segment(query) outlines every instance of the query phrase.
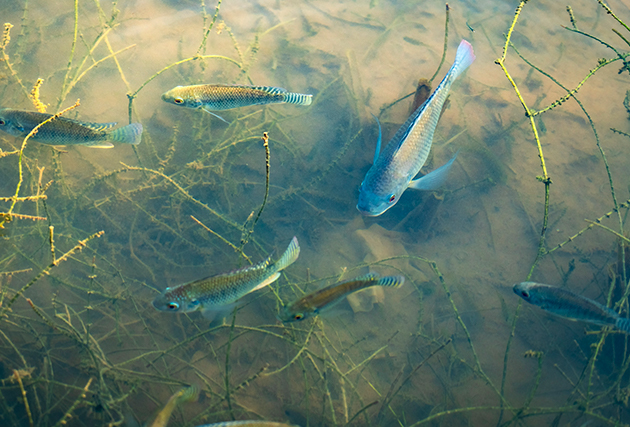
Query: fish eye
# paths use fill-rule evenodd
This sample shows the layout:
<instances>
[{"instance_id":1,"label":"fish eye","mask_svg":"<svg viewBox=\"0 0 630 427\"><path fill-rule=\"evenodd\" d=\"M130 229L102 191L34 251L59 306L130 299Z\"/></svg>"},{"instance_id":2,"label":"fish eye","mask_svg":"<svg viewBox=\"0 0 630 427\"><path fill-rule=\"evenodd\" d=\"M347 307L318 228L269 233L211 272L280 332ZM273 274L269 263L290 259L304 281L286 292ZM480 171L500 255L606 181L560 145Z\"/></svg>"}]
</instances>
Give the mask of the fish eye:
<instances>
[{"instance_id":1,"label":"fish eye","mask_svg":"<svg viewBox=\"0 0 630 427\"><path fill-rule=\"evenodd\" d=\"M6 123L4 120L0 119L0 126L4 126Z\"/></svg>"},{"instance_id":2,"label":"fish eye","mask_svg":"<svg viewBox=\"0 0 630 427\"><path fill-rule=\"evenodd\" d=\"M178 303L174 302L169 302L167 305L167 307L171 310L176 310L180 307Z\"/></svg>"},{"instance_id":3,"label":"fish eye","mask_svg":"<svg viewBox=\"0 0 630 427\"><path fill-rule=\"evenodd\" d=\"M396 197L395 193L394 195L393 193L389 198L389 203L391 203L395 201Z\"/></svg>"},{"instance_id":4,"label":"fish eye","mask_svg":"<svg viewBox=\"0 0 630 427\"><path fill-rule=\"evenodd\" d=\"M177 104L181 104L185 101L183 99L178 97L179 98L174 98L174 103Z\"/></svg>"},{"instance_id":5,"label":"fish eye","mask_svg":"<svg viewBox=\"0 0 630 427\"><path fill-rule=\"evenodd\" d=\"M300 313L298 313L294 315L294 320L297 320L298 321L303 319L304 318L304 314Z\"/></svg>"},{"instance_id":6,"label":"fish eye","mask_svg":"<svg viewBox=\"0 0 630 427\"><path fill-rule=\"evenodd\" d=\"M521 296L525 298L529 298L529 293L526 291L521 291Z\"/></svg>"}]
</instances>

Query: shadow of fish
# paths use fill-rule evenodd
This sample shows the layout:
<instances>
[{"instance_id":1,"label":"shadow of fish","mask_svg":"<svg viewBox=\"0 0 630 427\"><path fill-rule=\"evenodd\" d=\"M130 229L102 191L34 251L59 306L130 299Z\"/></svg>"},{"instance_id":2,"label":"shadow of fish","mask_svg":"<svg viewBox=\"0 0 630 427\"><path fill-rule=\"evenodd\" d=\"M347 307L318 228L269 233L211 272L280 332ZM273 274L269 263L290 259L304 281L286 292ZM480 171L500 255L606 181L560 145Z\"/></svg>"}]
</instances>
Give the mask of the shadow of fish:
<instances>
[{"instance_id":1,"label":"shadow of fish","mask_svg":"<svg viewBox=\"0 0 630 427\"><path fill-rule=\"evenodd\" d=\"M613 310L593 300L564 289L544 284L533 282L523 282L514 285L512 291L529 303L537 306L555 315L573 320L579 320L599 325L616 327L630 334L630 319L621 317Z\"/></svg>"},{"instance_id":2,"label":"shadow of fish","mask_svg":"<svg viewBox=\"0 0 630 427\"><path fill-rule=\"evenodd\" d=\"M169 287L160 295L154 299L153 305L157 310L175 312L190 312L201 309L206 316L208 311L223 311L244 296L256 290L261 289L277 280L280 275L280 271L287 267L298 259L300 248L295 236L278 262L271 262L271 256L260 263L227 273L221 274L173 287Z\"/></svg>"},{"instance_id":3,"label":"shadow of fish","mask_svg":"<svg viewBox=\"0 0 630 427\"><path fill-rule=\"evenodd\" d=\"M115 146L110 142L115 142L136 145L140 143L143 128L141 124L135 123L114 130L110 129L118 123L97 123L83 122L62 117L58 117L40 127L35 135L29 139L43 144L52 145L81 145L93 148L111 148ZM17 137L24 138L38 125L53 116L45 113L25 111L5 108L0 110L0 130Z\"/></svg>"},{"instance_id":4,"label":"shadow of fish","mask_svg":"<svg viewBox=\"0 0 630 427\"><path fill-rule=\"evenodd\" d=\"M212 112L254 105L281 103L309 106L312 102L312 95L289 92L282 88L259 86L232 85L204 84L200 85L178 86L162 94L162 100L172 104L194 109L201 109L224 121L221 117Z\"/></svg>"},{"instance_id":5,"label":"shadow of fish","mask_svg":"<svg viewBox=\"0 0 630 427\"><path fill-rule=\"evenodd\" d=\"M406 189L430 190L439 188L446 178L457 154L445 165L418 179L412 180L418 173L426 161L432 144L433 135L444 104L453 81L474 61L475 57L472 47L466 40L462 40L458 48L455 60L448 72L434 92L407 120L380 154L381 137L379 133L373 165L367 173L361 185L357 208L361 214L368 216L379 216L396 204Z\"/></svg>"}]
</instances>

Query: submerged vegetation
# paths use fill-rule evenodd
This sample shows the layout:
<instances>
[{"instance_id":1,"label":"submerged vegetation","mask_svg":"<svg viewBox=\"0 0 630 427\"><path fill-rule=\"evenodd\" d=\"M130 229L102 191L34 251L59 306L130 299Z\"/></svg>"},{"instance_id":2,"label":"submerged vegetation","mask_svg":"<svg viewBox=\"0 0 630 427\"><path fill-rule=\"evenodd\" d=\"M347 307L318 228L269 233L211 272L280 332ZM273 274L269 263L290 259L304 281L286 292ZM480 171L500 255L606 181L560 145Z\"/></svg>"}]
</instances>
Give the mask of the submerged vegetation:
<instances>
[{"instance_id":1,"label":"submerged vegetation","mask_svg":"<svg viewBox=\"0 0 630 427\"><path fill-rule=\"evenodd\" d=\"M416 76L385 100L365 83L365 69L388 53L387 42L415 50L426 44L418 35L431 26L442 31L444 7L419 22L406 16L410 4L377 20L378 2L365 2L354 11L331 11L307 1L302 5L315 14L288 20L257 2L255 32L244 35L230 26L229 0L190 2L178 18L197 17L194 47L183 35L176 51L160 50L160 67L138 70L130 54L144 44L125 32L144 21L123 11L123 1L75 1L54 26L43 19L32 0L24 0L20 23L5 24L0 49L0 91L4 106L57 113L48 119L85 117L84 106L101 113L113 110L144 127L142 144L106 151L45 146L0 135L0 423L7 426L140 425L155 417L168 401L173 412L169 425L193 426L232 419L264 419L306 425L525 425L529 423L630 425L630 358L627 335L611 329L554 322L523 309L512 293L512 284L535 277L573 285L627 317L630 291L627 238L627 140L623 168L610 161L604 140L628 137L626 121L604 131L591 113L593 95L583 102L580 93L606 71L605 85L622 94L630 74L630 16L621 18L601 0L583 4L555 21L575 37L570 48L565 38L558 54L579 47L590 69L573 87L538 63L527 34L536 34L537 1L522 1L512 16L466 21L465 11L446 8L444 51L433 55L425 73L434 77L452 57L448 51L449 24L471 36L477 52L499 52L497 62L506 79L493 85L472 80L455 89L436 138L436 155L446 159L462 145L460 183L439 194L405 195L396 212L375 220L358 218L355 191L371 162L377 132L368 112L381 110L384 137L405 120ZM248 298L222 322L210 322L197 313L173 315L156 311L150 303L164 288L250 264L282 249L294 234L299 237L303 255L275 283ZM212 82L246 84L277 84L295 92L315 94L310 108L256 106L224 114L227 124L201 111L184 111L161 102L159 94L176 85ZM365 294L340 316L283 325L275 320L286 305L322 285L363 275L369 271L405 276L405 285L382 296ZM602 173L605 189L577 208L562 183L569 168L558 161L570 149L553 136L563 110L571 123L584 123L594 152L577 159L580 174ZM364 54L321 50L312 40L332 29L373 34ZM523 232L520 246L504 251L504 222ZM607 32L587 30L580 23L598 11L597 22ZM508 30L504 42L494 35L491 21ZM51 44L68 55L62 59L45 55ZM174 403L187 389L197 402ZM622 98L614 108L625 118L625 105ZM517 206L499 219L495 213ZM486 116L465 116L474 110ZM114 97L109 88L123 89Z\"/></svg>"}]
</instances>

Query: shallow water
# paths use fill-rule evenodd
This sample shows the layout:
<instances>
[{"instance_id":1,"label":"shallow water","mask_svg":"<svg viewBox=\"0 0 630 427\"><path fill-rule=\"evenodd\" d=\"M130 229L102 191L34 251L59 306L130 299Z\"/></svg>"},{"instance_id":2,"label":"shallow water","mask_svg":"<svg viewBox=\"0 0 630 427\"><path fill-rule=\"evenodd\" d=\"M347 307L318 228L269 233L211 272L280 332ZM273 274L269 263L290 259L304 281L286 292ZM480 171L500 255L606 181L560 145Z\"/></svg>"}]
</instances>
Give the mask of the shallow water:
<instances>
[{"instance_id":1,"label":"shallow water","mask_svg":"<svg viewBox=\"0 0 630 427\"><path fill-rule=\"evenodd\" d=\"M132 118L145 126L142 144L105 150L76 147L53 148L29 142L24 151L21 196L34 195L52 179L45 201L18 201L13 212L47 219L16 218L0 230L0 286L4 294L0 343L0 421L5 425L143 425L184 385L197 384L202 390L199 400L177 408L168 426L189 426L234 419L266 419L312 426L327 425L569 425L629 423L627 336L549 315L534 306L521 305L511 286L528 278L538 251L544 216L545 186L535 177L543 175L532 128L513 87L495 61L500 56L517 4L512 2L460 2L450 5L446 60L433 82L435 87L448 69L462 37L473 43L477 59L451 90L450 103L439 122L426 171L440 166L461 149L444 192L405 192L398 204L378 218L365 218L355 209L359 185L371 165L378 129L370 113L379 114L385 144L408 115L416 80L433 76L441 60L444 41L444 2L223 1L204 48L200 46L218 4L167 0L78 1L75 53L73 3L32 1L0 3L0 17L14 25L6 51L12 71L0 62L0 93L3 107L34 109L26 94L41 76L41 98L51 113L80 101L81 106L66 115L86 121L128 123L129 95L133 93ZM589 77L576 95L589 117L573 98L534 119L550 179L549 213L543 248L552 249L630 198L628 137L610 130L630 131L624 100L629 78L617 60ZM301 256L274 285L246 297L235 317L213 325L199 313L172 315L156 311L150 303L162 289L248 264L231 245L242 248L253 263L282 252L294 234L300 240ZM563 28L572 26L565 6L549 1L526 4L511 37L522 56L567 88L574 89L603 58L614 59L617 54L599 42ZM618 237L596 226L537 261L530 280L562 286L601 302L620 300L624 290L611 287L611 275L618 274ZM183 109L162 102L159 95L178 84L233 83L276 86L315 96L310 108L287 105L254 106L220 113L229 125L203 112ZM281 306L325 284L369 272L406 276L403 288L356 296L363 312L343 302L337 315L285 326L275 320ZM567 93L509 50L505 64L528 107L539 111ZM630 34L596 2L581 1L571 4L579 29L625 52ZM18 182L18 155L0 156L0 197L12 197ZM101 229L104 233L38 278L52 260L48 225L53 225L56 259ZM270 189L265 209L249 235L265 194L265 151L261 141L263 131L270 133ZM601 223L622 235L628 208L624 205ZM620 1L609 4L621 21L630 22L630 8ZM19 149L21 141L1 133L2 153ZM588 116L593 123L605 156L599 151ZM7 212L11 202L1 200L0 213ZM197 55L215 56L174 64Z\"/></svg>"}]
</instances>

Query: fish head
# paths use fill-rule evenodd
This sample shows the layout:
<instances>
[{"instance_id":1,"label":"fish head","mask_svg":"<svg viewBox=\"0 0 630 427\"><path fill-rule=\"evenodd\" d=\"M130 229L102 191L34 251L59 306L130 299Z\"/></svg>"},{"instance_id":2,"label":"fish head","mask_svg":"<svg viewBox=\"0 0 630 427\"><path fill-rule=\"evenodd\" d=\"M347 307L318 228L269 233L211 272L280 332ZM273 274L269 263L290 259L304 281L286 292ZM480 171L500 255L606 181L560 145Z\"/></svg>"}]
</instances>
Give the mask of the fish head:
<instances>
[{"instance_id":1,"label":"fish head","mask_svg":"<svg viewBox=\"0 0 630 427\"><path fill-rule=\"evenodd\" d=\"M287 305L283 310L277 317L277 319L284 323L288 323L292 322L301 321L309 317L309 313L306 311L292 305Z\"/></svg>"},{"instance_id":2,"label":"fish head","mask_svg":"<svg viewBox=\"0 0 630 427\"><path fill-rule=\"evenodd\" d=\"M162 100L171 104L185 107L194 109L202 107L203 104L201 100L195 96L193 94L189 87L182 86L178 86L162 94Z\"/></svg>"},{"instance_id":3,"label":"fish head","mask_svg":"<svg viewBox=\"0 0 630 427\"><path fill-rule=\"evenodd\" d=\"M13 111L9 109L0 109L0 130L14 136L25 136L25 128L22 126L13 113Z\"/></svg>"},{"instance_id":4,"label":"fish head","mask_svg":"<svg viewBox=\"0 0 630 427\"><path fill-rule=\"evenodd\" d=\"M514 293L529 303L536 305L539 305L539 301L538 294L535 290L537 283L533 282L522 282L514 285L513 288Z\"/></svg>"},{"instance_id":5,"label":"fish head","mask_svg":"<svg viewBox=\"0 0 630 427\"><path fill-rule=\"evenodd\" d=\"M155 298L152 303L157 310L165 312L184 313L195 311L200 308L200 302L196 299L185 298L172 292L170 288L166 288L166 290L160 295Z\"/></svg>"},{"instance_id":6,"label":"fish head","mask_svg":"<svg viewBox=\"0 0 630 427\"><path fill-rule=\"evenodd\" d=\"M383 188L374 187L366 184L365 179L360 188L357 208L362 215L375 217L382 214L396 204L404 191L404 188L400 191Z\"/></svg>"}]
</instances>

